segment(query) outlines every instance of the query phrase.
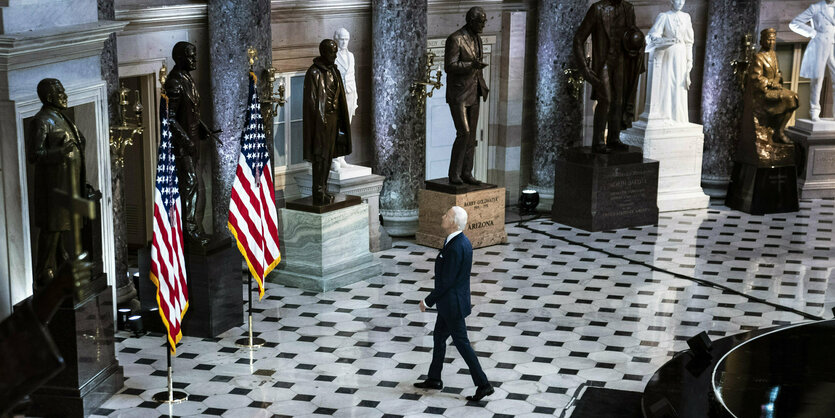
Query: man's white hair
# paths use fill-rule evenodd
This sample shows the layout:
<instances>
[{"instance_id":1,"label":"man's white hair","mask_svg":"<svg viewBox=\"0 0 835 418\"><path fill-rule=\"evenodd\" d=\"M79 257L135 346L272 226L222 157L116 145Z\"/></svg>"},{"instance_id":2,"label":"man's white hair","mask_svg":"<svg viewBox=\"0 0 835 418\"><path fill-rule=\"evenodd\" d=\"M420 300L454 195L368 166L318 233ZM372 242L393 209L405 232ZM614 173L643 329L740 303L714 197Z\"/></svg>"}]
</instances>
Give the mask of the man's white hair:
<instances>
[{"instance_id":1,"label":"man's white hair","mask_svg":"<svg viewBox=\"0 0 835 418\"><path fill-rule=\"evenodd\" d=\"M451 208L454 214L454 218L453 219L458 228L458 230L462 231L466 228L468 217L467 212L462 208L458 206L454 206Z\"/></svg>"}]
</instances>

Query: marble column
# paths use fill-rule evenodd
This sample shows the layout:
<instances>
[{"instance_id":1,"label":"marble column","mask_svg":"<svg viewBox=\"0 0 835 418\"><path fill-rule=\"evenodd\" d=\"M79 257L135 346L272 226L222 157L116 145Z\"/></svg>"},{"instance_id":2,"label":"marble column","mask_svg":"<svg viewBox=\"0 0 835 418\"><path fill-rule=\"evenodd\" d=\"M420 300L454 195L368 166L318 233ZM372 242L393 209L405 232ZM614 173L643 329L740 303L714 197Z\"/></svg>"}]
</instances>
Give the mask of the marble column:
<instances>
[{"instance_id":1,"label":"marble column","mask_svg":"<svg viewBox=\"0 0 835 418\"><path fill-rule=\"evenodd\" d=\"M567 148L582 145L583 101L582 90L576 99L570 93L568 79L564 72L566 68L580 69L574 57L572 48L574 35L588 8L588 0L543 0L539 2L537 19L535 73L535 107L534 112L535 130L530 182L529 188L537 190L540 196L538 210L550 212L554 194L555 174L555 161Z\"/></svg>"},{"instance_id":2,"label":"marble column","mask_svg":"<svg viewBox=\"0 0 835 418\"><path fill-rule=\"evenodd\" d=\"M427 46L427 0L372 0L372 136L374 140L375 161L377 173L386 177L380 196L380 211L386 231L392 236L410 236L416 234L418 223L418 207L417 194L425 179L425 106L420 106L417 100L410 95L410 84L423 76L425 61L424 56Z\"/></svg>"},{"instance_id":3,"label":"marble column","mask_svg":"<svg viewBox=\"0 0 835 418\"><path fill-rule=\"evenodd\" d=\"M733 72L732 61L742 59L744 55L743 41L745 34L751 33L753 42L756 46L759 36L757 30L761 0L737 0L733 1L708 1L708 24L706 38L709 46L706 50L704 65L704 76L702 88L702 120L705 135L703 160L702 183L705 193L715 197L724 197L730 177L735 143L739 130L742 111L742 91Z\"/></svg>"},{"instance_id":4,"label":"marble column","mask_svg":"<svg viewBox=\"0 0 835 418\"><path fill-rule=\"evenodd\" d=\"M252 0L237 2L222 0L208 0L209 51L197 51L209 55L210 96L206 102L211 103L212 127L223 130L220 136L222 144L212 143L215 154L212 163L212 209L214 234L218 237L230 236L227 226L229 202L240 150L240 140L248 98L248 78L249 64L246 50L250 45L257 49L258 59L255 64L255 73L258 77L258 90L264 89L264 69L272 66L270 0Z\"/></svg>"},{"instance_id":5,"label":"marble column","mask_svg":"<svg viewBox=\"0 0 835 418\"><path fill-rule=\"evenodd\" d=\"M136 290L131 279L128 275L128 268L127 229L125 213L125 196L124 168L115 163L116 159L111 153L111 168L113 211L113 228L115 248L115 275L116 299L118 307L126 307L136 310L140 308ZM116 34L112 33L105 41L101 56L101 74L107 85L108 115L112 126L118 118L119 100L119 82ZM98 19L103 20L115 20L115 9L114 0L98 0Z\"/></svg>"}]
</instances>

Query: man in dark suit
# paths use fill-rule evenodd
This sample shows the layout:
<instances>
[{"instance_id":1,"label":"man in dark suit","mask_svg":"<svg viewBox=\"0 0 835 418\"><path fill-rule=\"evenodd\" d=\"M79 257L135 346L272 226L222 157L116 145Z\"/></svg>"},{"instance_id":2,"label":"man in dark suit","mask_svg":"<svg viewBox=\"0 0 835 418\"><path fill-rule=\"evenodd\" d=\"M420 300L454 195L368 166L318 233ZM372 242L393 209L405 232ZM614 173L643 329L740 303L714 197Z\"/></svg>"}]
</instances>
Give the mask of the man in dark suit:
<instances>
[{"instance_id":1,"label":"man in dark suit","mask_svg":"<svg viewBox=\"0 0 835 418\"><path fill-rule=\"evenodd\" d=\"M592 100L598 100L594 114L592 148L595 152L605 153L612 149L625 149L628 147L620 141L619 134L622 129L629 127L634 116L634 107L638 78L643 69L643 35L636 26L634 8L629 2L622 0L601 0L591 6L577 31L573 40L573 49L575 58L584 76L592 86ZM585 42L590 35L592 39L592 61L590 69L586 61ZM605 144L603 135L608 125L607 138Z\"/></svg>"},{"instance_id":2,"label":"man in dark suit","mask_svg":"<svg viewBox=\"0 0 835 418\"><path fill-rule=\"evenodd\" d=\"M489 92L481 70L488 65L482 62L483 54L481 36L486 20L486 15L481 7L473 7L467 13L465 26L448 37L445 44L444 69L447 74L447 83L446 100L449 105L456 130L456 137L452 149L448 175L450 184L461 184L466 183L476 185L481 183L472 176L474 152L477 145L476 134L479 112L479 97L486 101Z\"/></svg>"},{"instance_id":3,"label":"man in dark suit","mask_svg":"<svg viewBox=\"0 0 835 418\"><path fill-rule=\"evenodd\" d=\"M333 195L328 192L328 178L333 158L350 155L352 148L349 112L342 77L335 63L338 50L338 44L333 39L324 39L319 46L320 56L314 59L314 63L309 68L304 79L303 130L303 158L312 163L312 197L314 205L325 205L333 202Z\"/></svg>"},{"instance_id":4,"label":"man in dark suit","mask_svg":"<svg viewBox=\"0 0 835 418\"><path fill-rule=\"evenodd\" d=\"M467 213L462 207L454 206L447 211L442 218L442 228L448 235L443 248L435 259L435 288L420 304L420 311L425 312L426 308L437 304L438 315L436 321L433 338L434 342L433 356L426 381L415 383L416 387L423 389L443 389L441 374L444 361L447 339L451 336L456 347L469 368L472 379L477 388L475 394L466 398L472 401L478 401L495 392L482 369L475 353L468 340L465 319L471 312L470 289L470 275L472 263L472 246L467 237L462 233L467 223Z\"/></svg>"}]
</instances>

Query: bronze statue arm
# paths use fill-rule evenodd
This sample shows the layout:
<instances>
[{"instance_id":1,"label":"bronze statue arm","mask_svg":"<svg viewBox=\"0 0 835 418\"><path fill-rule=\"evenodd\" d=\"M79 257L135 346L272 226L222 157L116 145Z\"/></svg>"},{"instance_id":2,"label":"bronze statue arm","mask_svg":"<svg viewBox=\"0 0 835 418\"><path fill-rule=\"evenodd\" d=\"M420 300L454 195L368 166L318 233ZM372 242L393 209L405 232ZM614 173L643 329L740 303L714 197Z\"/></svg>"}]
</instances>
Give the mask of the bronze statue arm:
<instances>
[{"instance_id":1,"label":"bronze statue arm","mask_svg":"<svg viewBox=\"0 0 835 418\"><path fill-rule=\"evenodd\" d=\"M183 99L181 91L178 85L174 85L173 88L169 87L167 92L168 96L168 107L169 127L172 132L172 139L175 146L184 150L188 154L193 154L196 150L196 146L194 142L189 136L187 132L177 120L178 113Z\"/></svg>"},{"instance_id":2,"label":"bronze statue arm","mask_svg":"<svg viewBox=\"0 0 835 418\"><path fill-rule=\"evenodd\" d=\"M587 12L576 33L573 39L573 48L574 56L584 77L590 81L593 85L599 81L597 74L594 74L593 70L589 68L586 59L585 43L590 35L595 23L595 19L593 11L595 7L591 7Z\"/></svg>"},{"instance_id":3,"label":"bronze statue arm","mask_svg":"<svg viewBox=\"0 0 835 418\"><path fill-rule=\"evenodd\" d=\"M444 61L444 71L453 74L468 74L476 69L473 64L478 61L461 61L460 47L456 39L449 38L445 46Z\"/></svg>"},{"instance_id":4,"label":"bronze statue arm","mask_svg":"<svg viewBox=\"0 0 835 418\"><path fill-rule=\"evenodd\" d=\"M758 55L753 60L749 75L749 83L755 83L751 85L761 92L765 92L768 90L773 88L773 84L769 78L764 75L764 68L762 59Z\"/></svg>"},{"instance_id":5,"label":"bronze statue arm","mask_svg":"<svg viewBox=\"0 0 835 418\"><path fill-rule=\"evenodd\" d=\"M61 163L67 154L71 152L74 145L68 139L68 134L62 131L58 132L49 132L45 123L39 120L35 119L30 123L31 139L29 145L28 159L31 164L56 164ZM63 146L51 148L46 147L48 137L51 135L60 135L63 134Z\"/></svg>"}]
</instances>

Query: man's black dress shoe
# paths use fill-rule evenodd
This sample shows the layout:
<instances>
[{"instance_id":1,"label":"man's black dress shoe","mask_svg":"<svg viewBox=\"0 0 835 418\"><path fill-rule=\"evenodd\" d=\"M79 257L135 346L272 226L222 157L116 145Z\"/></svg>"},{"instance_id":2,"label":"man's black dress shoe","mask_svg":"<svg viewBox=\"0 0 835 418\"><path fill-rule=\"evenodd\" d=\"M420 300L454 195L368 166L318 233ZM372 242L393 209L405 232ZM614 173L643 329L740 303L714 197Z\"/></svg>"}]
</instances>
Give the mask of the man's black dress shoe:
<instances>
[{"instance_id":1,"label":"man's black dress shoe","mask_svg":"<svg viewBox=\"0 0 835 418\"><path fill-rule=\"evenodd\" d=\"M485 397L490 395L494 393L494 388L489 383L484 385L477 388L475 394L471 396L467 396L466 399L469 401L477 402Z\"/></svg>"},{"instance_id":2,"label":"man's black dress shoe","mask_svg":"<svg viewBox=\"0 0 835 418\"><path fill-rule=\"evenodd\" d=\"M448 181L449 181L450 184L459 185L463 184L463 182L460 177L449 177Z\"/></svg>"},{"instance_id":3,"label":"man's black dress shoe","mask_svg":"<svg viewBox=\"0 0 835 418\"><path fill-rule=\"evenodd\" d=\"M443 384L441 380L428 379L423 382L419 382L414 384L415 387L422 389L432 389L439 390L443 388ZM492 387L491 392L492 394Z\"/></svg>"},{"instance_id":4,"label":"man's black dress shoe","mask_svg":"<svg viewBox=\"0 0 835 418\"><path fill-rule=\"evenodd\" d=\"M479 185L483 183L471 176L462 176L462 180L466 183L472 185Z\"/></svg>"}]
</instances>

